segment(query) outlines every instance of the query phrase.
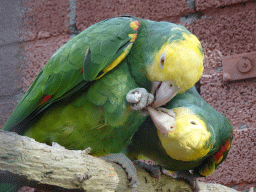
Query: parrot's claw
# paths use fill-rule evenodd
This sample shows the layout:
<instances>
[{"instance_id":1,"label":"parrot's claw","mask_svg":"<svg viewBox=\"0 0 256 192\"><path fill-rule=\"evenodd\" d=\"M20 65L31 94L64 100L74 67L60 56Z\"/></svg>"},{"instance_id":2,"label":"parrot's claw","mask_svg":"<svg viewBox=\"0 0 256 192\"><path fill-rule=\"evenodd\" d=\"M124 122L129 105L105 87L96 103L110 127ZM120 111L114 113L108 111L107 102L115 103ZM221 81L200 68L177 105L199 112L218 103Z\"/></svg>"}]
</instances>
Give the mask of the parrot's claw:
<instances>
[{"instance_id":1,"label":"parrot's claw","mask_svg":"<svg viewBox=\"0 0 256 192\"><path fill-rule=\"evenodd\" d=\"M175 174L174 178L179 179L186 180L189 184L194 192L199 192L200 190L198 183L197 178L187 170L182 170L180 171L176 171Z\"/></svg>"},{"instance_id":2,"label":"parrot's claw","mask_svg":"<svg viewBox=\"0 0 256 192\"><path fill-rule=\"evenodd\" d=\"M103 157L99 157L101 158L108 161L116 163L121 165L125 170L127 174L127 176L130 181L128 184L128 187L132 188L134 192L139 183L139 182L136 169L131 160L123 154L121 153L111 153L113 154L109 154Z\"/></svg>"},{"instance_id":3,"label":"parrot's claw","mask_svg":"<svg viewBox=\"0 0 256 192\"><path fill-rule=\"evenodd\" d=\"M144 162L140 160L136 160L133 162L137 164L135 165L137 165L141 168L145 170L153 177L159 179L161 175L161 173L162 171L160 166L153 164L149 164Z\"/></svg>"},{"instance_id":4,"label":"parrot's claw","mask_svg":"<svg viewBox=\"0 0 256 192\"><path fill-rule=\"evenodd\" d=\"M134 163L135 163L141 168L147 171L151 176L155 178L160 179L161 174L164 174L172 177L176 179L181 179L187 181L191 187L193 191L194 192L199 192L200 190L196 177L188 171L187 170L175 171L169 171L160 166L153 163L147 163L143 161L145 160L135 160Z\"/></svg>"},{"instance_id":5,"label":"parrot's claw","mask_svg":"<svg viewBox=\"0 0 256 192\"><path fill-rule=\"evenodd\" d=\"M150 92L149 94L145 88L137 88L135 89L130 90L126 96L126 101L130 103L131 109L136 110L140 110L142 114L146 115L146 110L144 109L154 101L154 97Z\"/></svg>"},{"instance_id":6,"label":"parrot's claw","mask_svg":"<svg viewBox=\"0 0 256 192\"><path fill-rule=\"evenodd\" d=\"M84 155L85 154L88 155L91 151L92 149L89 147L83 150Z\"/></svg>"}]
</instances>

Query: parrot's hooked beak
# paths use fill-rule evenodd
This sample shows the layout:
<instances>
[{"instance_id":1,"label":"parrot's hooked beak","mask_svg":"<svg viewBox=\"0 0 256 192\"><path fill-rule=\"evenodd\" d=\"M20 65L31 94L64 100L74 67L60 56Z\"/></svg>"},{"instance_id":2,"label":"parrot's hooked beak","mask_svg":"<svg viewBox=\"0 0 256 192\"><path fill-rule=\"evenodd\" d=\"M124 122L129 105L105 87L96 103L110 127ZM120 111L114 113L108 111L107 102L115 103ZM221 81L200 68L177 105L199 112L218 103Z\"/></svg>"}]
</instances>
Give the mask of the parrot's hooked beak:
<instances>
[{"instance_id":1,"label":"parrot's hooked beak","mask_svg":"<svg viewBox=\"0 0 256 192\"><path fill-rule=\"evenodd\" d=\"M152 120L157 128L163 135L163 136L167 136L170 131L175 128L175 121L176 113L172 110L160 107L155 109L151 107L147 107L149 114Z\"/></svg>"},{"instance_id":2,"label":"parrot's hooked beak","mask_svg":"<svg viewBox=\"0 0 256 192\"><path fill-rule=\"evenodd\" d=\"M151 89L151 94L153 94L155 98L155 100L152 104L152 107L155 108L159 107L160 106L164 105L168 102L176 95L180 88L173 84L172 83L171 81L167 81L163 82L153 82L152 91Z\"/></svg>"}]
</instances>

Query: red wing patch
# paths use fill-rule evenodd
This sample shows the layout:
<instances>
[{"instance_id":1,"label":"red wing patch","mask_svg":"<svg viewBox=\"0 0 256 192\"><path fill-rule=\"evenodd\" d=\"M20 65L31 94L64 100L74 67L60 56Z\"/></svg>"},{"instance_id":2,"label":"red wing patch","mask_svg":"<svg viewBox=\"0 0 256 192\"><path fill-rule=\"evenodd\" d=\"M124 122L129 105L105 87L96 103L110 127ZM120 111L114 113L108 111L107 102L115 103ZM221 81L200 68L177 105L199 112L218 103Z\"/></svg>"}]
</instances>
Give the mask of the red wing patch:
<instances>
[{"instance_id":1,"label":"red wing patch","mask_svg":"<svg viewBox=\"0 0 256 192\"><path fill-rule=\"evenodd\" d=\"M41 105L47 101L51 98L52 98L52 95L46 95L40 104Z\"/></svg>"},{"instance_id":2,"label":"red wing patch","mask_svg":"<svg viewBox=\"0 0 256 192\"><path fill-rule=\"evenodd\" d=\"M229 150L230 146L230 139L229 141L225 141L225 143L221 148L214 156L214 157L217 163L218 161L219 163L220 159L222 159L223 155L223 153Z\"/></svg>"}]
</instances>

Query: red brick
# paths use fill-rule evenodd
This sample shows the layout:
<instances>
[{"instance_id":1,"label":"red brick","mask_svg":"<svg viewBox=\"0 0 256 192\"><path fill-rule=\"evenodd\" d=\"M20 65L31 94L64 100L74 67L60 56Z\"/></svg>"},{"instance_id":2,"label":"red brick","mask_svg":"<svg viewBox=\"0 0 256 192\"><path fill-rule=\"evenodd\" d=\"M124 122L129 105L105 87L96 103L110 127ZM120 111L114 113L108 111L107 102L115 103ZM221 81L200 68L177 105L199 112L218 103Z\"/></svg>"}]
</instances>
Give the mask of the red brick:
<instances>
[{"instance_id":1,"label":"red brick","mask_svg":"<svg viewBox=\"0 0 256 192\"><path fill-rule=\"evenodd\" d=\"M207 78L204 74L201 80L202 83L201 88L201 92L202 96L211 106L224 115L230 120L235 129L239 129L241 125L245 124L249 127L256 127L256 122L251 119L256 119L256 99L254 95L256 94L256 89L255 87L256 79L242 81L230 83L224 83L223 80L222 72L217 73L207 76Z\"/></svg>"},{"instance_id":2,"label":"red brick","mask_svg":"<svg viewBox=\"0 0 256 192\"><path fill-rule=\"evenodd\" d=\"M63 36L49 38L47 39L43 39L35 41L23 43L22 45L24 56L24 62L25 64L23 74L23 79L22 79L24 91L26 91L34 80L36 76L47 62L50 58L56 51L59 48L68 41L70 37L67 35L61 35Z\"/></svg>"},{"instance_id":3,"label":"red brick","mask_svg":"<svg viewBox=\"0 0 256 192\"><path fill-rule=\"evenodd\" d=\"M195 0L195 6L197 11L203 11L208 9L212 9L226 6L234 4L243 3L250 1L252 0Z\"/></svg>"},{"instance_id":4,"label":"red brick","mask_svg":"<svg viewBox=\"0 0 256 192\"><path fill-rule=\"evenodd\" d=\"M77 0L77 26L79 30L83 30L91 25L96 23L107 18L108 18L120 15L126 15L126 14L146 19L155 20L167 20L173 16L180 16L189 13L194 12L194 10L187 8L186 0L165 1L157 0L139 0L123 1L119 0L105 1L89 1Z\"/></svg>"},{"instance_id":5,"label":"red brick","mask_svg":"<svg viewBox=\"0 0 256 192\"><path fill-rule=\"evenodd\" d=\"M69 11L68 9L69 7L68 0L46 0L42 1L30 0L24 0L23 4L26 10L22 20L22 40L32 40L36 38L40 38L39 39L66 33L68 32L68 17L67 15Z\"/></svg>"},{"instance_id":6,"label":"red brick","mask_svg":"<svg viewBox=\"0 0 256 192\"><path fill-rule=\"evenodd\" d=\"M248 3L244 6L227 7L223 9L212 10L206 11L204 18L189 24L184 24L201 40L207 43L207 49L212 49L218 45L219 45L221 53L225 56L227 55L243 53L254 51L256 50L256 32L255 28L256 20L256 3Z\"/></svg>"}]
</instances>

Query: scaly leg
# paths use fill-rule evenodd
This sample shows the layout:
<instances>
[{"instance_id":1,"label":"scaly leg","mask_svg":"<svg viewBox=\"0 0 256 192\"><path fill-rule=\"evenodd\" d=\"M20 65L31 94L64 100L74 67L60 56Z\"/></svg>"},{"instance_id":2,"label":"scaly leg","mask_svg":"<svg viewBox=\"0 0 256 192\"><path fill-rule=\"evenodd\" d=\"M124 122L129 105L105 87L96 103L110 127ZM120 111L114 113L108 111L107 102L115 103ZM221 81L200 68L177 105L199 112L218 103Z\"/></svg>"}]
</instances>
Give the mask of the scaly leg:
<instances>
[{"instance_id":1,"label":"scaly leg","mask_svg":"<svg viewBox=\"0 0 256 192\"><path fill-rule=\"evenodd\" d=\"M134 162L140 167L143 169L145 169L151 176L159 179L162 173L163 174L164 174L172 177L176 179L181 179L186 181L190 185L192 190L195 192L199 192L200 190L198 183L197 178L187 170L173 171L169 171L158 165L151 163L150 164L142 161L140 160L135 160Z\"/></svg>"},{"instance_id":2,"label":"scaly leg","mask_svg":"<svg viewBox=\"0 0 256 192\"><path fill-rule=\"evenodd\" d=\"M149 165L148 161L147 163L142 161L143 160L135 160L134 163L135 163L141 168L145 170L153 177L159 179L161 175L161 167L155 164L151 163Z\"/></svg>"},{"instance_id":3,"label":"scaly leg","mask_svg":"<svg viewBox=\"0 0 256 192\"><path fill-rule=\"evenodd\" d=\"M148 93L146 89L142 88L137 88L129 91L126 97L126 100L130 103L131 109L135 110L139 110L141 113L141 114L145 116L148 115L147 110L145 110L146 107L151 104L154 100L154 96L150 93Z\"/></svg>"},{"instance_id":4,"label":"scaly leg","mask_svg":"<svg viewBox=\"0 0 256 192\"><path fill-rule=\"evenodd\" d=\"M194 192L199 192L200 190L198 183L197 178L187 170L179 170L181 171L176 171L174 174L174 178L179 179L186 180L189 184Z\"/></svg>"},{"instance_id":5,"label":"scaly leg","mask_svg":"<svg viewBox=\"0 0 256 192\"><path fill-rule=\"evenodd\" d=\"M102 157L99 157L105 160L119 164L124 168L127 174L127 176L130 181L130 184L129 182L128 187L132 188L134 192L137 186L138 186L139 182L136 169L131 160L123 154L121 153L113 153Z\"/></svg>"}]
</instances>

